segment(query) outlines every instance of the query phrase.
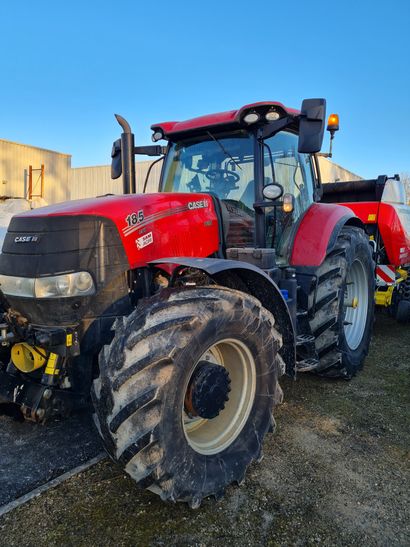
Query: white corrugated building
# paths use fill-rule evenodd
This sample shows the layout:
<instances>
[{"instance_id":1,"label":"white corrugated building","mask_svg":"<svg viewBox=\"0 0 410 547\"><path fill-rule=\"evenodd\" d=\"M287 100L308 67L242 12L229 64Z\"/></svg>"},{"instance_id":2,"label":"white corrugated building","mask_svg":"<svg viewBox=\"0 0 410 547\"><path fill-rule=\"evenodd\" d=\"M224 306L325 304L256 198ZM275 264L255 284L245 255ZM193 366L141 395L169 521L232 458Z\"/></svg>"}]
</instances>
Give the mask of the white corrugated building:
<instances>
[{"instance_id":1,"label":"white corrugated building","mask_svg":"<svg viewBox=\"0 0 410 547\"><path fill-rule=\"evenodd\" d=\"M344 182L356 180L360 180L363 178L335 163L327 158L319 156L319 163L322 181L323 183L332 182Z\"/></svg>"},{"instance_id":2,"label":"white corrugated building","mask_svg":"<svg viewBox=\"0 0 410 547\"><path fill-rule=\"evenodd\" d=\"M44 165L44 185L43 198L49 203L54 203L69 200L71 195L70 186L71 155L41 148L0 139L0 196L29 198L29 185L30 165L32 169L32 195L41 195L41 166Z\"/></svg>"},{"instance_id":3,"label":"white corrugated building","mask_svg":"<svg viewBox=\"0 0 410 547\"><path fill-rule=\"evenodd\" d=\"M115 180L111 180L111 168L108 164L101 166L95 166L75 168L71 168L71 178L70 182L71 194L71 199L77 199L107 194L121 194L123 191L123 186L122 177ZM147 173L152 161L144 161L142 162L136 162L136 178L137 192L142 193L144 184ZM158 187L162 163L162 161L153 164L145 193L149 193L158 191Z\"/></svg>"}]
</instances>

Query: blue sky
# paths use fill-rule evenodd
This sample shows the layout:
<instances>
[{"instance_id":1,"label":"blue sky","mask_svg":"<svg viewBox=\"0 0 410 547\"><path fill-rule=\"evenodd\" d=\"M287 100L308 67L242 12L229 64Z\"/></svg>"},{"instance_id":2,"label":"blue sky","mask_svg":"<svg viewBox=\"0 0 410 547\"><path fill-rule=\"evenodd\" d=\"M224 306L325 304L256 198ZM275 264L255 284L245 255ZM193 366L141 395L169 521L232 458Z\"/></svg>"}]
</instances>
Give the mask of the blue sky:
<instances>
[{"instance_id":1,"label":"blue sky","mask_svg":"<svg viewBox=\"0 0 410 547\"><path fill-rule=\"evenodd\" d=\"M341 129L335 140L334 161L365 177L410 171L410 1L293 1L260 0L256 2L213 0L163 2L72 0L68 2L23 0L17 3L3 2L0 9L1 33L0 138L31 144L72 154L72 166L109 164L111 143L120 133L112 113L120 113L131 122L138 144L149 144L151 134L149 127L153 122L184 119L211 112L232 109L257 100L277 100L297 108L305 97L326 97L329 111L340 113Z\"/></svg>"}]
</instances>

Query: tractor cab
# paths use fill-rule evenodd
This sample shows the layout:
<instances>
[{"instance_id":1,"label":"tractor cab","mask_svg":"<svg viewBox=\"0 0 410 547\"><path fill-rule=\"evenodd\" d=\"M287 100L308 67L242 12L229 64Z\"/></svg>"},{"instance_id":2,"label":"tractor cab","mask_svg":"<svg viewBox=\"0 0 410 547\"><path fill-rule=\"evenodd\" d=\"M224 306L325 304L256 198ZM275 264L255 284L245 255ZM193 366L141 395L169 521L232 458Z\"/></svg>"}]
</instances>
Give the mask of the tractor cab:
<instances>
[{"instance_id":1,"label":"tractor cab","mask_svg":"<svg viewBox=\"0 0 410 547\"><path fill-rule=\"evenodd\" d=\"M315 200L315 192L317 185L311 155L298 152L298 135L293 131L281 131L260 142L254 132L243 129L231 132L213 133L208 131L203 135L183 139L170 143L163 169L160 188L162 192L179 192L210 193L218 197L223 205L226 247L252 247L259 246L276 248L279 258L286 260L285 242L294 225L301 215ZM264 215L264 229L256 242L255 221L259 208ZM260 171L255 173L255 160L263 163L261 180L257 180ZM261 188L263 199L267 203L262 206L258 204Z\"/></svg>"},{"instance_id":2,"label":"tractor cab","mask_svg":"<svg viewBox=\"0 0 410 547\"><path fill-rule=\"evenodd\" d=\"M160 192L208 193L218 197L222 205L225 248L276 248L277 262L288 263L291 236L294 228L301 216L318 197L319 193L314 153L320 150L323 137L325 110L325 101L320 99L304 100L301 112L284 107L281 103L258 103L246 106L239 110L205 116L184 122L169 122L153 125L153 140L168 139L160 185Z\"/></svg>"}]
</instances>

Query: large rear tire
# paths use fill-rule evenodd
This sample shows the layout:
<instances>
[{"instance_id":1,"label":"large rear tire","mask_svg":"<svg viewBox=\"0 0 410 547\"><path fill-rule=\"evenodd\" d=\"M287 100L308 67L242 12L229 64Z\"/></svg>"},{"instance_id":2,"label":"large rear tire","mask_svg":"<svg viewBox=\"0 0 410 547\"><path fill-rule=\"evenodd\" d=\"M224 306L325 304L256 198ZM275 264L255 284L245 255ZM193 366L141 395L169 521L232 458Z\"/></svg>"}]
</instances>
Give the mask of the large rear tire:
<instances>
[{"instance_id":1,"label":"large rear tire","mask_svg":"<svg viewBox=\"0 0 410 547\"><path fill-rule=\"evenodd\" d=\"M323 376L350 379L361 369L368 353L374 319L374 264L368 239L362 229L354 227L344 227L341 232L334 247L317 271L318 279L316 293L310 298L311 316L310 324L319 358L319 366L314 371Z\"/></svg>"},{"instance_id":2,"label":"large rear tire","mask_svg":"<svg viewBox=\"0 0 410 547\"><path fill-rule=\"evenodd\" d=\"M151 490L167 500L188 502L192 508L198 507L204 497L211 495L219 497L231 482L241 482L250 463L260 458L263 439L273 424L272 412L275 403L282 399L277 377L283 373L283 364L278 352L282 339L275 329L272 315L254 298L239 291L218 287L202 287L190 289L164 290L160 295L142 303L130 316L117 322L114 340L100 352L100 377L94 381L92 393L95 409L95 420L109 455L121 464L140 486ZM226 390L225 379L231 382ZM212 417L219 408L218 416Z\"/></svg>"}]
</instances>

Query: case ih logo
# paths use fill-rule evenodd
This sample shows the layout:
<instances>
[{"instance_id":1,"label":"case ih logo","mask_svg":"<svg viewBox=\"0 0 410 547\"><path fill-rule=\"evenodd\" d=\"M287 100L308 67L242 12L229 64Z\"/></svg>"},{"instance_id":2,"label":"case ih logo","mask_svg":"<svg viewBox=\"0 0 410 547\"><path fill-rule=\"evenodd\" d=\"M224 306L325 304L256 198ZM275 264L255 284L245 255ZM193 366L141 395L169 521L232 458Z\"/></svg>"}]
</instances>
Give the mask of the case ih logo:
<instances>
[{"instance_id":1,"label":"case ih logo","mask_svg":"<svg viewBox=\"0 0 410 547\"><path fill-rule=\"evenodd\" d=\"M17 236L14 238L14 242L17 243L25 243L38 242L39 240L39 236L35 235L25 235L21 236Z\"/></svg>"},{"instance_id":2,"label":"case ih logo","mask_svg":"<svg viewBox=\"0 0 410 547\"><path fill-rule=\"evenodd\" d=\"M190 202L188 204L188 209L193 210L191 209L207 208L209 205L209 201L205 199L203 200L196 201Z\"/></svg>"}]
</instances>

